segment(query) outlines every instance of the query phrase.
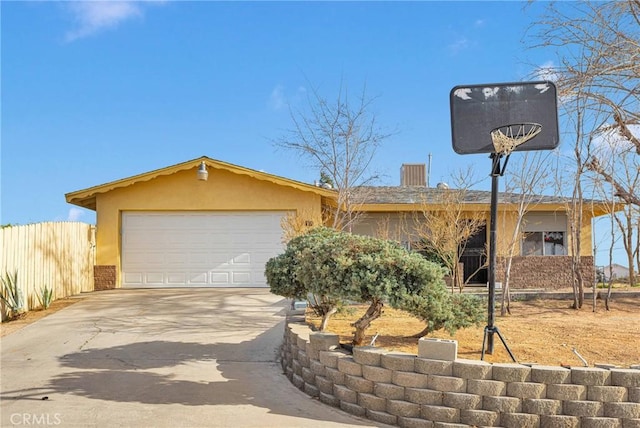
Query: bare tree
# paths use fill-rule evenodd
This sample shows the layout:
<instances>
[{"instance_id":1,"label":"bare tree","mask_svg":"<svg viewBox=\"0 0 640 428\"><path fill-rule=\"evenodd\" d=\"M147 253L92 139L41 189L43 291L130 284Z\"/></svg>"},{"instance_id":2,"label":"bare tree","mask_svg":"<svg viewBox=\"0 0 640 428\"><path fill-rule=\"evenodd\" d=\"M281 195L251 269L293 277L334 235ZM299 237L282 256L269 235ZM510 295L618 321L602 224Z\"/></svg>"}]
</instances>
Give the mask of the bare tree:
<instances>
[{"instance_id":1,"label":"bare tree","mask_svg":"<svg viewBox=\"0 0 640 428\"><path fill-rule=\"evenodd\" d=\"M433 199L422 201L421 211L414 222L417 228L416 233L420 243L420 249L436 256L450 272L452 291L456 286L461 292L464 285L464 278L459 266L467 241L486 226L486 211L469 209L471 200L467 197L472 193L472 171L460 171L454 178L454 188L433 189Z\"/></svg>"},{"instance_id":2,"label":"bare tree","mask_svg":"<svg viewBox=\"0 0 640 428\"><path fill-rule=\"evenodd\" d=\"M547 13L533 27L537 42L534 47L543 47L547 50L556 49L560 65L544 73L555 78L567 115L573 116L574 124L576 172L573 195L575 203L572 207L572 233L578 233L582 214L580 203L582 199L583 173L587 171L601 178L615 190L615 195L627 203L637 206L640 202L638 187L623 181L604 165L604 159L591 150L595 141L607 132L614 132L633 147L636 160L640 153L640 57L640 0L626 0L614 2L593 2L589 1L549 3ZM581 276L579 266L580 242L573 239L573 244L575 282L574 290L578 292L573 307L581 307ZM625 161L637 166L637 162L627 158Z\"/></svg>"},{"instance_id":3,"label":"bare tree","mask_svg":"<svg viewBox=\"0 0 640 428\"><path fill-rule=\"evenodd\" d=\"M538 200L540 196L552 183L552 177L549 166L552 163L554 152L525 152L519 162L510 164L510 168L506 174L505 187L505 194L511 195L509 203L516 211L503 210L503 216L509 215L513 217L513 224L510 237L505 242L503 250L504 255L505 271L502 287L501 306L501 316L505 316L508 312L510 315L510 275L513 258L519 251L522 242L524 221L525 215ZM507 224L506 218L502 221L503 225Z\"/></svg>"},{"instance_id":4,"label":"bare tree","mask_svg":"<svg viewBox=\"0 0 640 428\"><path fill-rule=\"evenodd\" d=\"M329 181L336 190L335 206L328 207L329 211L328 216L334 228L346 230L350 229L358 213L356 208L366 196L361 192L355 193L351 191L354 187L370 185L379 177L369 169L379 144L393 134L382 130L373 111L373 103L375 99L367 96L366 85L355 98L350 97L347 88L341 85L335 100L331 101L324 97L317 88L312 88L307 99L306 110L290 111L293 126L285 136L275 141L277 146L290 150L306 160L324 176L325 183Z\"/></svg>"}]
</instances>

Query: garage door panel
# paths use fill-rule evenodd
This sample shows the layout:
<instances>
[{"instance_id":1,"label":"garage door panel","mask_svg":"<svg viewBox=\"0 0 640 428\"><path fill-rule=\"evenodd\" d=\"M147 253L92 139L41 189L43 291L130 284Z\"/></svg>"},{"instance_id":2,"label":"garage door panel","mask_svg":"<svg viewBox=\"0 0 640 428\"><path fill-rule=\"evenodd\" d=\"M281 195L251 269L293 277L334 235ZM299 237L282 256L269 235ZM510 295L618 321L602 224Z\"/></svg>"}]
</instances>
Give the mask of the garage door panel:
<instances>
[{"instance_id":1,"label":"garage door panel","mask_svg":"<svg viewBox=\"0 0 640 428\"><path fill-rule=\"evenodd\" d=\"M125 212L122 219L123 227L122 246L122 272L123 286L261 286L265 287L264 266L266 261L283 251L281 224L285 212Z\"/></svg>"},{"instance_id":2,"label":"garage door panel","mask_svg":"<svg viewBox=\"0 0 640 428\"><path fill-rule=\"evenodd\" d=\"M229 272L210 272L209 275L210 279L210 283L216 285L225 285L229 283L230 281L230 277Z\"/></svg>"},{"instance_id":3,"label":"garage door panel","mask_svg":"<svg viewBox=\"0 0 640 428\"><path fill-rule=\"evenodd\" d=\"M155 272L147 272L144 276L144 284L157 285L161 285L165 283L165 276L163 273Z\"/></svg>"},{"instance_id":4,"label":"garage door panel","mask_svg":"<svg viewBox=\"0 0 640 428\"><path fill-rule=\"evenodd\" d=\"M233 277L232 283L235 285L247 285L252 283L252 276L250 272L243 272L236 271L232 272L232 279Z\"/></svg>"}]
</instances>

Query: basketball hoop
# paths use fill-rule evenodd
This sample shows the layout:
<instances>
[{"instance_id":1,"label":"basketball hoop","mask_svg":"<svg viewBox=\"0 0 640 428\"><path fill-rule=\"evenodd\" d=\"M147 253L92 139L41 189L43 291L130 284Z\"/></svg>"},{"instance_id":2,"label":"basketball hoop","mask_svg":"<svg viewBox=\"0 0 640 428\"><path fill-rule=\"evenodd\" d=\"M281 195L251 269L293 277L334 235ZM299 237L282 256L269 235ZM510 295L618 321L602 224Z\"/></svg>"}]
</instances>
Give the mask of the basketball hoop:
<instances>
[{"instance_id":1,"label":"basketball hoop","mask_svg":"<svg viewBox=\"0 0 640 428\"><path fill-rule=\"evenodd\" d=\"M542 129L542 125L538 123L520 123L501 126L492 130L490 133L495 153L507 156L517 147L532 139L540 133Z\"/></svg>"}]
</instances>

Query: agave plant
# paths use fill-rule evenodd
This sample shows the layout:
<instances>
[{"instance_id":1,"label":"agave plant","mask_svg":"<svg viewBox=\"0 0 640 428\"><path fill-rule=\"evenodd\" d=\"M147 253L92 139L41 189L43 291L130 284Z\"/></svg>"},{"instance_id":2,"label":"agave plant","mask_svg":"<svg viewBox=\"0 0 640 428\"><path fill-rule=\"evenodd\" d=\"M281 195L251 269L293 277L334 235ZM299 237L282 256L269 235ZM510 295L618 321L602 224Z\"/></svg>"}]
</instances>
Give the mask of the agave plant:
<instances>
[{"instance_id":1,"label":"agave plant","mask_svg":"<svg viewBox=\"0 0 640 428\"><path fill-rule=\"evenodd\" d=\"M12 274L6 272L0 279L0 284L1 288L0 293L0 299L4 304L8 311L8 315L10 319L18 317L24 313L24 300L22 292L18 286L17 277L17 271Z\"/></svg>"},{"instance_id":2,"label":"agave plant","mask_svg":"<svg viewBox=\"0 0 640 428\"><path fill-rule=\"evenodd\" d=\"M37 296L39 302L43 309L47 309L51 304L53 300L53 289L46 286L45 286L40 289L40 293Z\"/></svg>"}]
</instances>

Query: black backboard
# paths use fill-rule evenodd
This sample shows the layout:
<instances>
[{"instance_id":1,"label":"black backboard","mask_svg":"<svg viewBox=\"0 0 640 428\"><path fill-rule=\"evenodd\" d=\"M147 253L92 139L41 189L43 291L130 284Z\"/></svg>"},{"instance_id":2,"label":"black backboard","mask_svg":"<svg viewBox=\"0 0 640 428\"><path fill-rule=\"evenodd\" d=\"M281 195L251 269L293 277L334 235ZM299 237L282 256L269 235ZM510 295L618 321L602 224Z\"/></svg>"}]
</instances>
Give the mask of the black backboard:
<instances>
[{"instance_id":1,"label":"black backboard","mask_svg":"<svg viewBox=\"0 0 640 428\"><path fill-rule=\"evenodd\" d=\"M525 123L537 123L542 125L542 130L536 137L515 148L515 151L544 150L555 149L559 143L557 107L557 94L555 85L548 81L536 81L532 82L523 82L469 85L458 85L451 90L450 99L452 142L454 151L459 154L494 153L494 148L490 133L494 128Z\"/></svg>"}]
</instances>

